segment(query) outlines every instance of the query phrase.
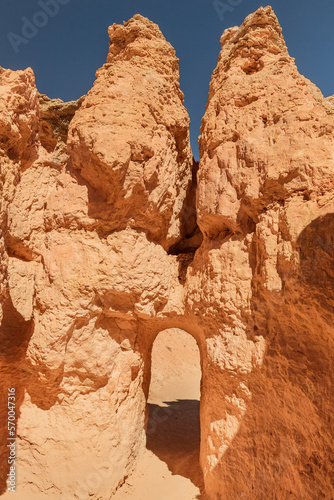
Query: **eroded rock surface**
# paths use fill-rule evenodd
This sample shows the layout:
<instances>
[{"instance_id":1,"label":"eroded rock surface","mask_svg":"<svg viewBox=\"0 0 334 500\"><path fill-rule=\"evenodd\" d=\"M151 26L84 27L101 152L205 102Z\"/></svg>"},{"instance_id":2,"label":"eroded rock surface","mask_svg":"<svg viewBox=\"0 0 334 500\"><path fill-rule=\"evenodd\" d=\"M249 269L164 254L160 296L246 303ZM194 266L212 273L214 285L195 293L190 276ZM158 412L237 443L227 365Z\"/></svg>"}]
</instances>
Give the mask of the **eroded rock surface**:
<instances>
[{"instance_id":1,"label":"eroded rock surface","mask_svg":"<svg viewBox=\"0 0 334 500\"><path fill-rule=\"evenodd\" d=\"M193 160L189 140L189 117L183 105L183 95L179 87L178 61L173 48L168 44L157 26L138 15L123 26L114 25L109 28L110 44L107 62L97 73L97 80L87 96L83 98L80 109L71 123L68 145L72 164L100 195L96 213L104 222L103 226L109 230L127 225L147 232L148 237L160 244L166 249L179 241L184 234L182 214L186 197L190 188ZM106 201L101 208L101 198Z\"/></svg>"},{"instance_id":2,"label":"eroded rock surface","mask_svg":"<svg viewBox=\"0 0 334 500\"><path fill-rule=\"evenodd\" d=\"M207 342L210 365L207 384L214 383L216 372L220 373L221 385L210 390L217 394L215 404L202 405L202 411L211 435L202 456L209 491L213 498L333 498L333 370L333 257L334 183L333 144L334 110L331 99L325 99L317 88L299 73L285 46L281 28L271 8L266 7L249 16L241 26L226 30L221 38L221 52L211 80L209 98L200 136L201 160L198 175L197 213L199 226L205 235L204 243L197 252L187 280L189 307L210 325ZM219 310L221 322L216 331L211 329L210 320L217 322Z\"/></svg>"},{"instance_id":3,"label":"eroded rock surface","mask_svg":"<svg viewBox=\"0 0 334 500\"><path fill-rule=\"evenodd\" d=\"M111 43L107 63L99 70L92 90L77 102L65 103L37 94L32 69L21 71L0 70L0 196L1 400L1 493L6 490L7 387L17 387L18 498L108 499L135 467L145 445L146 402L149 390L152 344L160 330L179 327L195 336L201 353L201 461L207 495L214 500L286 498L333 499L333 433L334 183L334 99L324 98L319 90L299 73L286 48L279 23L270 6L249 16L241 26L226 30L221 39L222 48L212 80L200 138L201 161L198 167L193 161L189 140L189 121L178 82L178 60L156 25L138 15L122 26L114 25L109 29ZM197 229L194 202L195 189L197 201Z\"/></svg>"},{"instance_id":4,"label":"eroded rock surface","mask_svg":"<svg viewBox=\"0 0 334 500\"><path fill-rule=\"evenodd\" d=\"M24 498L40 495L86 498L89 494L106 499L130 471L145 442L145 397L142 389L143 361L137 345L138 322L153 318L163 311L176 315L182 310L182 288L179 283L177 257L166 254L166 249L180 241L186 233L185 206L191 191L193 161L189 140L189 121L178 82L178 63L173 49L166 41L156 25L137 15L128 24L110 27L111 45L107 64L101 69L91 92L77 103L65 103L37 94L32 70L1 73L1 196L2 342L3 391L12 384L19 388L20 415L17 444L20 454L19 494ZM7 471L5 456L6 449L2 446L2 489ZM2 443L6 441L6 429L2 427ZM89 474L98 474L99 480L89 478Z\"/></svg>"}]
</instances>

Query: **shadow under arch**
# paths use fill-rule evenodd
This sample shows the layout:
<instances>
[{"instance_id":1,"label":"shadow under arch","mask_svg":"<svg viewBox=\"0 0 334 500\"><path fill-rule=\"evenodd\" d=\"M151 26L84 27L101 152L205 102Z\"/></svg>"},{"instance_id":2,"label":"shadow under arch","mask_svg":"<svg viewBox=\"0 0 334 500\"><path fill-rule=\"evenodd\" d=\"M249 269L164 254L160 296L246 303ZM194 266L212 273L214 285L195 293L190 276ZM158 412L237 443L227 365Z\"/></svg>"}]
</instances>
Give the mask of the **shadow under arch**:
<instances>
[{"instance_id":1,"label":"shadow under arch","mask_svg":"<svg viewBox=\"0 0 334 500\"><path fill-rule=\"evenodd\" d=\"M165 462L173 475L179 475L188 479L200 490L202 496L204 489L203 475L200 463L201 430L200 421L200 401L203 359L201 342L197 335L193 335L184 329L185 328L161 328L155 331L151 338L150 346L145 368L146 375L147 419L146 435L147 439L147 449L151 451L161 460Z\"/></svg>"}]
</instances>

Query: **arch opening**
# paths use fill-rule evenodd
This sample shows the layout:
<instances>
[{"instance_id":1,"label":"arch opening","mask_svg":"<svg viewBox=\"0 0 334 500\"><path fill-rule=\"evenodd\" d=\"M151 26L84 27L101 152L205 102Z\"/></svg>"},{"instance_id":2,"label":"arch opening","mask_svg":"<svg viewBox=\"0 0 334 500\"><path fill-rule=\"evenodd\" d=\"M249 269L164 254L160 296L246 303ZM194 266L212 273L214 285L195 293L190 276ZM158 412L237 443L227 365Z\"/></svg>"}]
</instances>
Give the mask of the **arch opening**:
<instances>
[{"instance_id":1,"label":"arch opening","mask_svg":"<svg viewBox=\"0 0 334 500\"><path fill-rule=\"evenodd\" d=\"M167 466L172 476L179 476L178 487L185 488L184 495L201 494L203 490L203 478L200 463L200 402L202 370L201 365L200 350L194 337L183 330L172 328L160 332L154 340L150 359L151 371L148 399L148 418L146 435L147 439L147 450ZM189 496L189 498L200 498L200 496Z\"/></svg>"}]
</instances>

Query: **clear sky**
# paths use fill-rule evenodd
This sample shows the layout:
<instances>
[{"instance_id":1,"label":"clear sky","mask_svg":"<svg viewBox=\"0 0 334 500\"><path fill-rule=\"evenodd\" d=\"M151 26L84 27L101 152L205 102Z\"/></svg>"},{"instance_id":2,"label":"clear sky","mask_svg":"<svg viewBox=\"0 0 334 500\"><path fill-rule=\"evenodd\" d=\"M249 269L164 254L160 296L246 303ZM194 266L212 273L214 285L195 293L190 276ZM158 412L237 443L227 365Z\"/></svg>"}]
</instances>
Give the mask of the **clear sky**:
<instances>
[{"instance_id":1,"label":"clear sky","mask_svg":"<svg viewBox=\"0 0 334 500\"><path fill-rule=\"evenodd\" d=\"M108 38L107 29L110 24L126 21L136 13L142 14L158 24L167 40L173 45L180 60L181 88L185 94L185 103L191 119L191 139L194 156L198 158L197 140L202 117L205 110L211 73L216 65L220 46L219 39L225 28L241 24L246 16L260 7L267 5L259 0L219 0L215 9L214 0L21 0L0 0L0 66L12 69L21 69L31 66L35 73L38 90L52 98L59 97L65 101L79 98L90 89L95 78L95 72L105 61L108 49ZM325 96L334 94L334 0L270 0L283 28L283 32L291 56L295 58L299 71L319 86ZM41 16L42 3L49 13ZM28 22L40 25L36 29Z\"/></svg>"}]
</instances>

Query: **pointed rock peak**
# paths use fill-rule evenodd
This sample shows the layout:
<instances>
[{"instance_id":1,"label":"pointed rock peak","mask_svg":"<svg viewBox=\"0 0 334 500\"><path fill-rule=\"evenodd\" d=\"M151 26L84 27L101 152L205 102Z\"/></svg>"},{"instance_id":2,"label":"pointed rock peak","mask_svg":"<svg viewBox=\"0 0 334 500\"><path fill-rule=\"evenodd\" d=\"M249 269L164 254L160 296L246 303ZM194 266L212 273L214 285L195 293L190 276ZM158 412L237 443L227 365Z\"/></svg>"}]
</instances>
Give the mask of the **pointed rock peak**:
<instances>
[{"instance_id":1,"label":"pointed rock peak","mask_svg":"<svg viewBox=\"0 0 334 500\"><path fill-rule=\"evenodd\" d=\"M261 7L256 11L248 16L247 17L242 25L255 26L260 26L271 25L274 29L280 33L283 31L280 25L277 17L274 11L270 5L265 7Z\"/></svg>"},{"instance_id":2,"label":"pointed rock peak","mask_svg":"<svg viewBox=\"0 0 334 500\"><path fill-rule=\"evenodd\" d=\"M107 58L107 64L102 67L97 73L97 77L101 76L106 71L112 75L115 67L119 70L120 66L133 68L141 71L154 70L154 73L173 80L177 89L179 86L179 71L178 60L173 47L164 37L158 25L137 13L133 18L122 24L114 24L109 27L108 31L110 38L109 50ZM176 90L180 95L183 100L183 94Z\"/></svg>"},{"instance_id":3,"label":"pointed rock peak","mask_svg":"<svg viewBox=\"0 0 334 500\"><path fill-rule=\"evenodd\" d=\"M247 17L241 26L228 29L224 32L221 38L221 43L222 49L219 60L227 62L226 70L232 65L241 65L246 73L250 74L260 70L266 62L270 62L274 58L280 57L288 58L287 61L293 62L293 59L289 57L288 51L282 33L282 29L276 16L272 8L269 6L265 7L261 7L255 12Z\"/></svg>"},{"instance_id":4,"label":"pointed rock peak","mask_svg":"<svg viewBox=\"0 0 334 500\"><path fill-rule=\"evenodd\" d=\"M241 32L241 36L246 36L246 34L250 34L253 32L262 31L262 36L271 33L270 38L281 42L282 47L286 47L282 33L282 29L278 20L278 19L273 10L270 6L264 7L266 8L261 7L255 12L247 17L243 23L240 28Z\"/></svg>"},{"instance_id":5,"label":"pointed rock peak","mask_svg":"<svg viewBox=\"0 0 334 500\"><path fill-rule=\"evenodd\" d=\"M108 32L110 39L110 45L109 49L108 62L115 59L116 56L121 53L130 45L139 44L143 46L150 44L150 41L158 41L167 43L158 25L154 23L147 18L140 15L141 14L136 14L128 21L123 23L123 25L115 24L109 27Z\"/></svg>"},{"instance_id":6,"label":"pointed rock peak","mask_svg":"<svg viewBox=\"0 0 334 500\"><path fill-rule=\"evenodd\" d=\"M149 19L139 14L135 14L129 21L123 23L124 26L134 32L138 33L138 36L142 36L148 38L155 37L159 39L165 40L164 36L160 30L159 26Z\"/></svg>"}]
</instances>

